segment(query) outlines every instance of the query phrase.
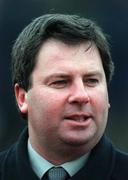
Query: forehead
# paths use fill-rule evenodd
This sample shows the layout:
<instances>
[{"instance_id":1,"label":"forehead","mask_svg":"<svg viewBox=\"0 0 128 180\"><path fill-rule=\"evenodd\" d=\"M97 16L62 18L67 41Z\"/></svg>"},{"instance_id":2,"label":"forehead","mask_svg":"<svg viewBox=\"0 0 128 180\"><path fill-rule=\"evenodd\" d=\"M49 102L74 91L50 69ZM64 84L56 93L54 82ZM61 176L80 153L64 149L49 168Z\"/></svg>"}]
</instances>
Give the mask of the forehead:
<instances>
[{"instance_id":1,"label":"forehead","mask_svg":"<svg viewBox=\"0 0 128 180\"><path fill-rule=\"evenodd\" d=\"M64 43L58 40L53 39L49 39L41 47L37 57L37 63L35 68L37 69L42 68L43 71L45 71L49 69L54 67L54 69L59 68L65 68L63 67L70 68L72 65L73 67L73 68L81 66L81 67L90 66L90 68L102 68L102 63L100 55L98 50L95 44L90 42L84 42L77 44L73 45Z\"/></svg>"}]
</instances>

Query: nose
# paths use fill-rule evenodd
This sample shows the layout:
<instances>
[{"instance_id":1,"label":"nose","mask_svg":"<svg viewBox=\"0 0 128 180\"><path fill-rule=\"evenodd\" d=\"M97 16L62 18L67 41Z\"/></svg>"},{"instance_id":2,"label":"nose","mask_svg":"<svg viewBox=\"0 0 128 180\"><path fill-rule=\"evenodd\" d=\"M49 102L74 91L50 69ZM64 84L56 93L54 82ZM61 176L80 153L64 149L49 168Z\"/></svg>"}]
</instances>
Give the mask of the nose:
<instances>
[{"instance_id":1,"label":"nose","mask_svg":"<svg viewBox=\"0 0 128 180\"><path fill-rule=\"evenodd\" d=\"M83 82L78 82L80 83L75 83L77 84L73 85L68 101L70 103L85 104L89 102L90 100L89 94L88 91L85 86Z\"/></svg>"}]
</instances>

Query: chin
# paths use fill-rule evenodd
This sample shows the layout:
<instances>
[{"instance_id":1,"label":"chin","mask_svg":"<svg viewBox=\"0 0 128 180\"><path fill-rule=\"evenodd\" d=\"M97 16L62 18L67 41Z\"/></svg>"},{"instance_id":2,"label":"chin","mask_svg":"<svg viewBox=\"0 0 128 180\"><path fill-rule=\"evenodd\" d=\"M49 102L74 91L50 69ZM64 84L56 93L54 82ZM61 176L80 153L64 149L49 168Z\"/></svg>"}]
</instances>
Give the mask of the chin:
<instances>
[{"instance_id":1,"label":"chin","mask_svg":"<svg viewBox=\"0 0 128 180\"><path fill-rule=\"evenodd\" d=\"M90 139L88 138L84 139L86 138L82 139L84 138L79 139L81 138L78 139L78 137L76 138L73 137L71 138L72 137L63 139L63 142L68 145L76 147L82 146L86 146L90 141Z\"/></svg>"},{"instance_id":2,"label":"chin","mask_svg":"<svg viewBox=\"0 0 128 180\"><path fill-rule=\"evenodd\" d=\"M74 147L82 148L83 147L85 149L90 150L97 144L100 139L101 136L97 135L99 134L90 134L86 135L84 133L81 137L78 135L71 136L71 133L70 136L67 136L63 137L63 141L66 145Z\"/></svg>"}]
</instances>

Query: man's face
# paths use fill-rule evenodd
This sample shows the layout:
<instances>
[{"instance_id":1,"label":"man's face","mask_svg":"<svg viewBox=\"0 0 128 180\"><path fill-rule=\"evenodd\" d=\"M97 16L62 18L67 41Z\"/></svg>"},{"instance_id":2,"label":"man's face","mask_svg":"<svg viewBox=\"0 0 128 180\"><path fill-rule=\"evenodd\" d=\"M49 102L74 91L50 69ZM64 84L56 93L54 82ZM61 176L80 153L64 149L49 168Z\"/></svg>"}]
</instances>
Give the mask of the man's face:
<instances>
[{"instance_id":1,"label":"man's face","mask_svg":"<svg viewBox=\"0 0 128 180\"><path fill-rule=\"evenodd\" d=\"M81 151L88 151L92 149L100 139L105 129L107 120L108 110L108 95L105 75L99 53L95 45L93 44L89 48L89 43L85 42L78 45L68 45L53 39L51 39L46 42L42 46L37 57L37 63L32 74L32 86L28 92L24 92L24 98L21 98L21 105L19 105L22 112L28 113L28 124L30 140L32 144L40 153L42 152L46 154L51 151L57 151L69 147L77 148L80 147ZM18 94L23 93L22 89L19 89Z\"/></svg>"}]
</instances>

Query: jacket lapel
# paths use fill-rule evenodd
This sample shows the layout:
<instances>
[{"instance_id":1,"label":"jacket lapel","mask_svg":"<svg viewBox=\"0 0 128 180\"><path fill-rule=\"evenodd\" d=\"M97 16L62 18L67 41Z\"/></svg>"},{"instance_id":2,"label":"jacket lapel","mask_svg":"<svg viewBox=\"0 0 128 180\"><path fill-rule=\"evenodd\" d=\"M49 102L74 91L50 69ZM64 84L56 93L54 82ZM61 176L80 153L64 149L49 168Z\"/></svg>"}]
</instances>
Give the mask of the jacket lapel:
<instances>
[{"instance_id":1,"label":"jacket lapel","mask_svg":"<svg viewBox=\"0 0 128 180\"><path fill-rule=\"evenodd\" d=\"M87 163L86 164L76 175L71 178L72 180L76 180L80 179L84 180L106 180L110 179L111 174L113 167L115 156L114 149L112 145L106 137L103 137L101 140L92 151L89 158Z\"/></svg>"}]
</instances>

